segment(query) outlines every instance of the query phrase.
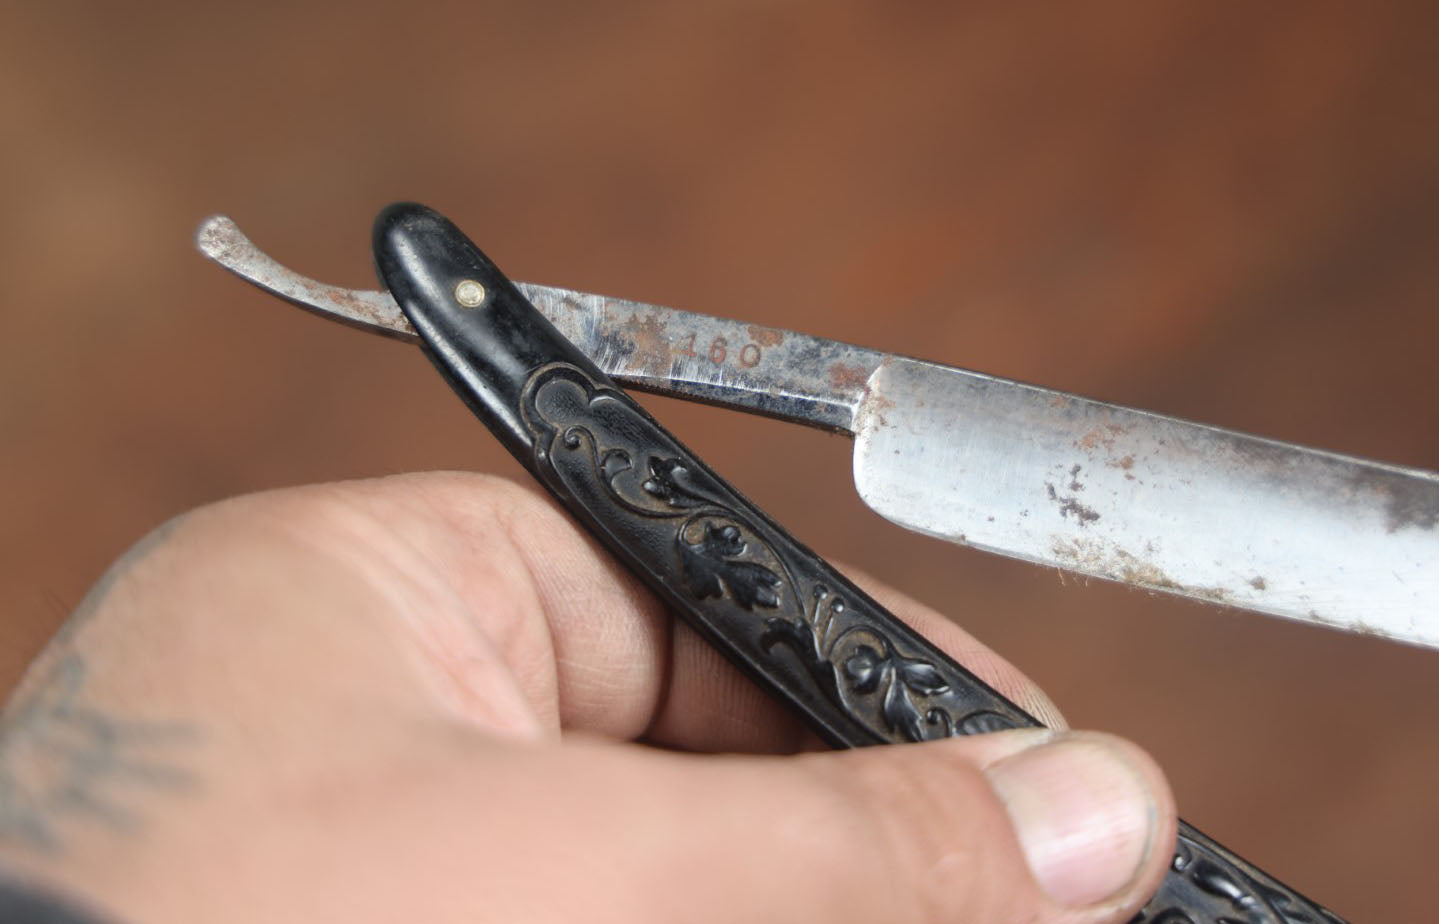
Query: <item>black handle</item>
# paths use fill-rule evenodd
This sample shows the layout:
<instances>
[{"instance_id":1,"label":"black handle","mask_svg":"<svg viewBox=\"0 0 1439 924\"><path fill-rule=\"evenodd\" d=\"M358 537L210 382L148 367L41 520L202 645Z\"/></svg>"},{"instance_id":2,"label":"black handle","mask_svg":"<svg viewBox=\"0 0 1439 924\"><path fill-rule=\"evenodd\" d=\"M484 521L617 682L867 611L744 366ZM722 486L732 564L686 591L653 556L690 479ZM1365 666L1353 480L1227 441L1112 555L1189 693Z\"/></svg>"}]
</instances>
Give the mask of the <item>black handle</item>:
<instances>
[{"instance_id":1,"label":"black handle","mask_svg":"<svg viewBox=\"0 0 1439 924\"><path fill-rule=\"evenodd\" d=\"M691 625L764 688L790 705L824 738L837 747L909 742L1041 724L892 615L758 509L679 443L552 326L478 248L441 215L419 205L401 203L383 210L374 227L375 258L381 277L421 337L427 355L466 403L530 472L577 518ZM1341 920L1182 823L1171 874L1134 921L1155 924L1333 924Z\"/></svg>"}]
</instances>

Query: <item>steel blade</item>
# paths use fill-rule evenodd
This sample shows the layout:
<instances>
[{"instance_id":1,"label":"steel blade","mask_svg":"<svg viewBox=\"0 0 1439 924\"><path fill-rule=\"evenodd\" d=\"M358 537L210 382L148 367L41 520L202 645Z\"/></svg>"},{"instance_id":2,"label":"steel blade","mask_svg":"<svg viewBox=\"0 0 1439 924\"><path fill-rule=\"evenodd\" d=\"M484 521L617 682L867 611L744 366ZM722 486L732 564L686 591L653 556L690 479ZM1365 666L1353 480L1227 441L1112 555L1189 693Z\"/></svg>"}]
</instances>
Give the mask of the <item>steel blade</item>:
<instances>
[{"instance_id":1,"label":"steel blade","mask_svg":"<svg viewBox=\"0 0 1439 924\"><path fill-rule=\"evenodd\" d=\"M958 543L1158 591L1439 647L1439 475L1284 444L934 364L891 357L873 375L855 421L854 481L866 504L901 526Z\"/></svg>"}]
</instances>

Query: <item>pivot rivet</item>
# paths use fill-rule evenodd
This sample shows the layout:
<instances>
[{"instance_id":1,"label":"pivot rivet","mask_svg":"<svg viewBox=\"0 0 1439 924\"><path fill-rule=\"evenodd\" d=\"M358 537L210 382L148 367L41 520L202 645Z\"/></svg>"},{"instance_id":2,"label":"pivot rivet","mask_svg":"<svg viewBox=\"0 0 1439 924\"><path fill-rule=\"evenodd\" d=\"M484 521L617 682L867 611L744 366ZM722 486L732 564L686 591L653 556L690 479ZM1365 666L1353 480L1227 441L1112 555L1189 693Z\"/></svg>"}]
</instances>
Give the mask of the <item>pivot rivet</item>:
<instances>
[{"instance_id":1,"label":"pivot rivet","mask_svg":"<svg viewBox=\"0 0 1439 924\"><path fill-rule=\"evenodd\" d=\"M461 306L468 308L478 307L484 301L486 294L485 288L479 283L473 280L463 280L455 286L454 297Z\"/></svg>"}]
</instances>

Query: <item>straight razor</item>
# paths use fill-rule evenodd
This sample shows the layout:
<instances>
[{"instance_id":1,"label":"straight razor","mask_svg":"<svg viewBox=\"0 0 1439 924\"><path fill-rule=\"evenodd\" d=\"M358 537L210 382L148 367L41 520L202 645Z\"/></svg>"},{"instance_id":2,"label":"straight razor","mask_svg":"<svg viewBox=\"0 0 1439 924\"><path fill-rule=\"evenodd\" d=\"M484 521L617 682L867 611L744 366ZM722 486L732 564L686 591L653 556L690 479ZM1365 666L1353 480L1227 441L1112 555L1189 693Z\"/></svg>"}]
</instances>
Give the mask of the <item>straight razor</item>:
<instances>
[{"instance_id":1,"label":"straight razor","mask_svg":"<svg viewBox=\"0 0 1439 924\"><path fill-rule=\"evenodd\" d=\"M854 479L863 502L899 526L957 543L1127 585L1439 648L1439 474L1291 445L928 362L753 324L545 286L518 284L524 295L604 372L633 388L721 405L854 435ZM250 282L308 309L390 336L417 341L415 333L388 292L338 289L293 273L260 252L229 219L218 215L202 224L196 239L201 252Z\"/></svg>"}]
</instances>

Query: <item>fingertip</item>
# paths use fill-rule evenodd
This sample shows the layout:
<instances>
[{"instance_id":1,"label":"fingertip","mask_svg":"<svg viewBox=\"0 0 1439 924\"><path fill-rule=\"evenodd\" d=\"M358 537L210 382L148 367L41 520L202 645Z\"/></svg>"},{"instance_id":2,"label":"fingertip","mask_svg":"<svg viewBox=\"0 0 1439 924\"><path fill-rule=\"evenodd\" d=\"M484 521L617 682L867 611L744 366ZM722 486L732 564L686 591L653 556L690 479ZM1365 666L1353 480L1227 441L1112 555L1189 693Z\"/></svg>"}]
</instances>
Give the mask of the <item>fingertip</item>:
<instances>
[{"instance_id":1,"label":"fingertip","mask_svg":"<svg viewBox=\"0 0 1439 924\"><path fill-rule=\"evenodd\" d=\"M985 773L1008 814L1029 870L1045 894L1062 908L1133 904L1158 884L1175 832L1173 797L1161 771L1147 754L1131 743L1107 734L1065 733L1027 747L985 767Z\"/></svg>"}]
</instances>

